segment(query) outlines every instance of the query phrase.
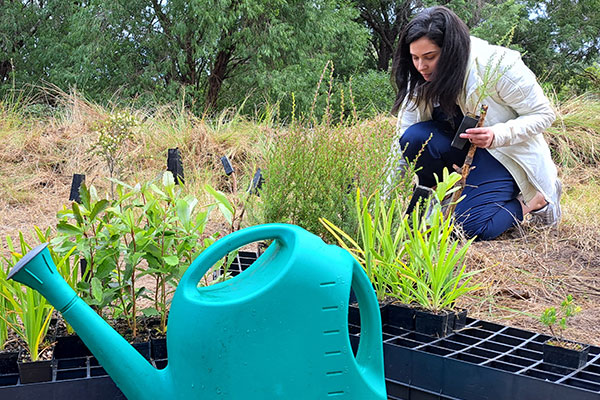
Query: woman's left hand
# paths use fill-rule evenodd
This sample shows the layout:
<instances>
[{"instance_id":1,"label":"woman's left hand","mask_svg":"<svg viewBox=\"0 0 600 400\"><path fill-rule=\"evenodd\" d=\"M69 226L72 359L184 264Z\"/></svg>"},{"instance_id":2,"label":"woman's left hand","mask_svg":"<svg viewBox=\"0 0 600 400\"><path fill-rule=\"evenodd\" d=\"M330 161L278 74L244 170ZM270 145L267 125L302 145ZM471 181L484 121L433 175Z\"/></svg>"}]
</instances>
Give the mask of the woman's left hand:
<instances>
[{"instance_id":1,"label":"woman's left hand","mask_svg":"<svg viewBox=\"0 0 600 400\"><path fill-rule=\"evenodd\" d=\"M489 127L482 127L478 128L473 128L467 129L465 133L460 134L460 137L463 138L468 139L470 143L482 148L488 148L492 145L494 138L494 134L493 130Z\"/></svg>"}]
</instances>

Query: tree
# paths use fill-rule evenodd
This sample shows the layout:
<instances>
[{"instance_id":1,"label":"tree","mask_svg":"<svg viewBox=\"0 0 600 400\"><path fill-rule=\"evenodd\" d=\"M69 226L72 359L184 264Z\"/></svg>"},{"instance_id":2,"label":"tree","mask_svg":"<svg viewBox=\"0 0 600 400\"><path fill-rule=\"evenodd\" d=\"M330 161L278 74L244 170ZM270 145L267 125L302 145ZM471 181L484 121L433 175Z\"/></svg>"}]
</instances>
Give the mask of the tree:
<instances>
[{"instance_id":1,"label":"tree","mask_svg":"<svg viewBox=\"0 0 600 400\"><path fill-rule=\"evenodd\" d=\"M535 72L556 84L560 87L578 75L585 75L584 69L599 61L600 51L600 0L581 0L576 2L563 0L547 0L527 3L532 26L527 35L522 38L522 46L527 52L524 57L526 61Z\"/></svg>"},{"instance_id":2,"label":"tree","mask_svg":"<svg viewBox=\"0 0 600 400\"><path fill-rule=\"evenodd\" d=\"M384 71L388 70L395 49L396 41L403 27L411 18L415 12L423 6L423 2L419 0L414 1L380 0L356 0L356 6L360 13L360 20L369 30L371 35L370 42L372 50L371 54L374 59L377 70Z\"/></svg>"},{"instance_id":3,"label":"tree","mask_svg":"<svg viewBox=\"0 0 600 400\"><path fill-rule=\"evenodd\" d=\"M264 77L265 68L275 73L293 64L302 63L302 58L347 58L355 55L354 51L346 56L343 52L350 47L361 46L362 34L359 26L350 17L353 9L342 3L330 0L318 0L308 3L301 0L227 0L221 1L191 0L149 1L138 0L130 1L119 0L119 4L135 16L146 10L146 15L138 20L132 30L139 39L144 54L148 54L148 67L155 80L162 80L164 85L182 85L190 90L194 98L204 104L205 109L210 110L217 106L224 84L241 74ZM353 32L342 37L349 43L338 42L335 37L327 37L334 27L337 32L344 31ZM255 88L236 86L235 90L239 93ZM237 79L236 83L257 84L247 79ZM359 58L354 64L361 63Z\"/></svg>"}]
</instances>

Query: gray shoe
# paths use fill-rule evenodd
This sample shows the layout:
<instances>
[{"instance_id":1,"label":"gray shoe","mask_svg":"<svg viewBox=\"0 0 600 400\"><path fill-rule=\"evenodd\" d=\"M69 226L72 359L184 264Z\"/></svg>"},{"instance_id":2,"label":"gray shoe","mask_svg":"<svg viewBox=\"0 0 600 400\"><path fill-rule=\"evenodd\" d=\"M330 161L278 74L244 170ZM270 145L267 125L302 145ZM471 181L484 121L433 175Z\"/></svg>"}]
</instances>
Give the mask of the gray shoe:
<instances>
[{"instance_id":1,"label":"gray shoe","mask_svg":"<svg viewBox=\"0 0 600 400\"><path fill-rule=\"evenodd\" d=\"M531 212L530 215L531 215L530 222L533 224L541 226L555 226L560 222L562 215L560 204L560 200L562 193L562 183L557 178L556 185L556 195L552 202L550 202L540 209Z\"/></svg>"}]
</instances>

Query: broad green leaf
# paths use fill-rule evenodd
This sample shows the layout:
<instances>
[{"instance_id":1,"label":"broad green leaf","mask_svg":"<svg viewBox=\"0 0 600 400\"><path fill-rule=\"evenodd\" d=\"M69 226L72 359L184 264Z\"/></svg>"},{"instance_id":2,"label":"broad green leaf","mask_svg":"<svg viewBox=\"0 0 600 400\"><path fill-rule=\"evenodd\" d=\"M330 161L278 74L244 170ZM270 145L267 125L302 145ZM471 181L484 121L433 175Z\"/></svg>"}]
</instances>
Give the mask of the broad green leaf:
<instances>
[{"instance_id":1,"label":"broad green leaf","mask_svg":"<svg viewBox=\"0 0 600 400\"><path fill-rule=\"evenodd\" d=\"M91 279L92 296L98 302L102 300L103 296L102 284L100 280L95 277Z\"/></svg>"},{"instance_id":2,"label":"broad green leaf","mask_svg":"<svg viewBox=\"0 0 600 400\"><path fill-rule=\"evenodd\" d=\"M83 230L75 225L64 222L63 223L62 221L58 223L57 228L58 232L63 233L69 235L79 235L83 233Z\"/></svg>"},{"instance_id":3,"label":"broad green leaf","mask_svg":"<svg viewBox=\"0 0 600 400\"><path fill-rule=\"evenodd\" d=\"M179 261L179 259L177 256L173 255L171 256L169 256L163 257L163 259L167 265L174 266L178 265Z\"/></svg>"}]
</instances>

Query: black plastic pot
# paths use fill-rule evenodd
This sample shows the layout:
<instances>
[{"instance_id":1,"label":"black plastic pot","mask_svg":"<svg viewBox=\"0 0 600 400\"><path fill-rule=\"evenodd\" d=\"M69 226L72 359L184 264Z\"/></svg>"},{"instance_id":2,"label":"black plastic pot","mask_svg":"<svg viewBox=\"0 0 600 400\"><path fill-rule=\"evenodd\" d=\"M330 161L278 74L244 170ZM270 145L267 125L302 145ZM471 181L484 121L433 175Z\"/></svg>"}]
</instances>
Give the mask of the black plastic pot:
<instances>
[{"instance_id":1,"label":"black plastic pot","mask_svg":"<svg viewBox=\"0 0 600 400\"><path fill-rule=\"evenodd\" d=\"M151 358L151 355L150 342L140 342L138 343L133 343L131 344L142 356L148 360L152 359Z\"/></svg>"},{"instance_id":2,"label":"black plastic pot","mask_svg":"<svg viewBox=\"0 0 600 400\"><path fill-rule=\"evenodd\" d=\"M73 358L89 356L92 354L91 352L79 337L78 335L74 334L75 335L63 336L56 337L56 341L53 354L55 359Z\"/></svg>"},{"instance_id":3,"label":"black plastic pot","mask_svg":"<svg viewBox=\"0 0 600 400\"><path fill-rule=\"evenodd\" d=\"M158 360L167 359L168 355L167 351L166 338L158 338L154 339L151 339L150 343L151 355L151 359Z\"/></svg>"},{"instance_id":4,"label":"black plastic pot","mask_svg":"<svg viewBox=\"0 0 600 400\"><path fill-rule=\"evenodd\" d=\"M439 313L433 313L429 311L420 310L416 309L415 312L415 330L420 333L427 335L438 337L444 337L449 333L451 333L454 327L454 313L449 311L443 311Z\"/></svg>"},{"instance_id":5,"label":"black plastic pot","mask_svg":"<svg viewBox=\"0 0 600 400\"><path fill-rule=\"evenodd\" d=\"M20 380L22 384L34 383L52 381L52 376L53 360L40 360L42 361L24 362L19 362L18 365Z\"/></svg>"},{"instance_id":6,"label":"black plastic pot","mask_svg":"<svg viewBox=\"0 0 600 400\"><path fill-rule=\"evenodd\" d=\"M550 339L543 343L543 358L544 362L551 364L563 366L569 368L577 369L582 367L586 362L588 357L590 346L584 344L572 342L568 343L574 343L580 346L579 350L567 348L556 344L554 339Z\"/></svg>"},{"instance_id":7,"label":"black plastic pot","mask_svg":"<svg viewBox=\"0 0 600 400\"><path fill-rule=\"evenodd\" d=\"M14 374L18 372L18 368L17 363L19 355L19 352L2 352L0 355L0 375Z\"/></svg>"},{"instance_id":8,"label":"black plastic pot","mask_svg":"<svg viewBox=\"0 0 600 400\"><path fill-rule=\"evenodd\" d=\"M405 329L414 330L415 328L415 308L405 304L397 303L387 305L387 317L386 322L390 325Z\"/></svg>"},{"instance_id":9,"label":"black plastic pot","mask_svg":"<svg viewBox=\"0 0 600 400\"><path fill-rule=\"evenodd\" d=\"M466 325L468 311L469 310L465 309L454 310L454 319L453 330L458 330L463 329Z\"/></svg>"}]
</instances>

